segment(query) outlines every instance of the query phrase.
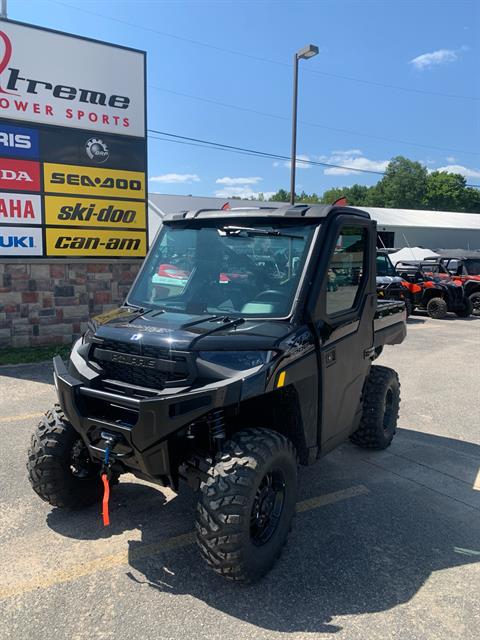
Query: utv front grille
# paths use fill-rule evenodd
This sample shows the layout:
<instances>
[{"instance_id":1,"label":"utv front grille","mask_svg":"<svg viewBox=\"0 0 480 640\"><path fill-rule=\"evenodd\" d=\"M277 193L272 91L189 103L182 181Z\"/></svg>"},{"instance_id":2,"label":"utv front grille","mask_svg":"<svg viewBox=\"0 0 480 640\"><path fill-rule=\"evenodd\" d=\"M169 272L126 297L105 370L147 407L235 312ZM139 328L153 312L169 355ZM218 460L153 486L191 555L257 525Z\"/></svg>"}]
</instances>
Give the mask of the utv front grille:
<instances>
[{"instance_id":1,"label":"utv front grille","mask_svg":"<svg viewBox=\"0 0 480 640\"><path fill-rule=\"evenodd\" d=\"M161 390L166 387L181 386L190 384L194 376L194 365L190 352L176 352L146 344L106 340L100 345L96 345L93 350L92 359L102 367L104 379L115 380L132 385L149 389Z\"/></svg>"}]
</instances>

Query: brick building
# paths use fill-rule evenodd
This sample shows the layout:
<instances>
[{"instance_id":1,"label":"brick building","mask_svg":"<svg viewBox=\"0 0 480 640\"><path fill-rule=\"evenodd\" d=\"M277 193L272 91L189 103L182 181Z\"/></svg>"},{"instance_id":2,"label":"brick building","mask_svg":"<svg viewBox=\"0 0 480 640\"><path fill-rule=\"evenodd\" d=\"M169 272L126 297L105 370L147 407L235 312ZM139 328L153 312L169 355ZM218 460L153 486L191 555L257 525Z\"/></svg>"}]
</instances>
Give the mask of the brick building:
<instances>
[{"instance_id":1,"label":"brick building","mask_svg":"<svg viewBox=\"0 0 480 640\"><path fill-rule=\"evenodd\" d=\"M82 260L63 261L33 260L28 261L4 260L0 263L0 347L15 347L69 344L84 331L88 318L110 310L122 303L140 267L142 260L132 260L104 261Z\"/></svg>"}]
</instances>

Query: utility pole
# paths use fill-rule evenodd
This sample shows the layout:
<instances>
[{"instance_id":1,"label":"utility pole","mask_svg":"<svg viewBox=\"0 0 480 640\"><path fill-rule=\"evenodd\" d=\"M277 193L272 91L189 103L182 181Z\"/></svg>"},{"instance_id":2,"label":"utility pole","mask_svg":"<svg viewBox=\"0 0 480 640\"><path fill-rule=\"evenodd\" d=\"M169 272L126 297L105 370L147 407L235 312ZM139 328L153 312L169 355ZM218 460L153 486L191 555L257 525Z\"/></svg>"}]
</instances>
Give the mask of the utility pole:
<instances>
[{"instance_id":1,"label":"utility pole","mask_svg":"<svg viewBox=\"0 0 480 640\"><path fill-rule=\"evenodd\" d=\"M7 19L7 0L1 0L0 9L0 18L5 19Z\"/></svg>"}]
</instances>

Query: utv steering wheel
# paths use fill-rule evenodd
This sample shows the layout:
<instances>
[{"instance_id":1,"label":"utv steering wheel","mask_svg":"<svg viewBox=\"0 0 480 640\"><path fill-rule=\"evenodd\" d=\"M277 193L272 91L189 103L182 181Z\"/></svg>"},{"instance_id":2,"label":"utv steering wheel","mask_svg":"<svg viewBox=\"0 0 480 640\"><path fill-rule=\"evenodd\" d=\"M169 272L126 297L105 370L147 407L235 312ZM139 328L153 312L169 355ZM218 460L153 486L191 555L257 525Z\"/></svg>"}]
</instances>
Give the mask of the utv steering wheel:
<instances>
[{"instance_id":1,"label":"utv steering wheel","mask_svg":"<svg viewBox=\"0 0 480 640\"><path fill-rule=\"evenodd\" d=\"M285 294L280 291L271 289L273 290L268 290L261 292L253 299L257 302L271 303L280 302L284 300Z\"/></svg>"}]
</instances>

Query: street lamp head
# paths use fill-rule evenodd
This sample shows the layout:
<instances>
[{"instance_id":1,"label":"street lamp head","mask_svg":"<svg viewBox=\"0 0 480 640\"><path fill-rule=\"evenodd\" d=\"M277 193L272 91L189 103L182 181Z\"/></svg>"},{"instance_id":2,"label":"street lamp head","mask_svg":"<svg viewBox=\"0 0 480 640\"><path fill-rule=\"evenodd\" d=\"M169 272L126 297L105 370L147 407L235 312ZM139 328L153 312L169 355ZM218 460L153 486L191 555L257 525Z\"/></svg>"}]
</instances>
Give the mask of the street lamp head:
<instances>
[{"instance_id":1,"label":"street lamp head","mask_svg":"<svg viewBox=\"0 0 480 640\"><path fill-rule=\"evenodd\" d=\"M313 57L319 53L319 48L315 45L310 44L306 46L300 50L296 53L298 59L308 59Z\"/></svg>"}]
</instances>

